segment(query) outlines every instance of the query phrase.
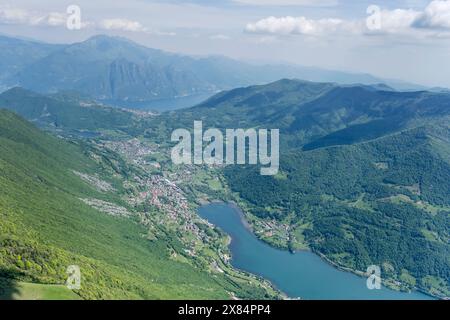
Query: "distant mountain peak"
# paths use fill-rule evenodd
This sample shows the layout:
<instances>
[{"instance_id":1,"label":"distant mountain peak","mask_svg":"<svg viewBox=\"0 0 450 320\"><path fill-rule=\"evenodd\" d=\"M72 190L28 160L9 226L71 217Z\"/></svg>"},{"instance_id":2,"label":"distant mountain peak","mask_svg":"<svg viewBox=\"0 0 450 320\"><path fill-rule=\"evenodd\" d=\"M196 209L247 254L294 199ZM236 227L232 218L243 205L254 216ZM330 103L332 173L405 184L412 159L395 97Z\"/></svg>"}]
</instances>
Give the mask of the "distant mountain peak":
<instances>
[{"instance_id":1,"label":"distant mountain peak","mask_svg":"<svg viewBox=\"0 0 450 320\"><path fill-rule=\"evenodd\" d=\"M22 42L19 44L7 41L0 47L0 89L18 85L45 94L68 90L78 91L99 100L121 106L141 108L147 108L155 102L168 103L167 109L177 100L190 99L199 96L205 99L219 91L248 86L265 84L281 79L275 86L290 86L294 88L310 84L309 80L317 83L313 86L332 86L336 83L344 84L361 83L374 86L378 90L392 91L389 87L377 85L384 80L363 74L355 74L326 70L318 68L283 65L259 65L241 62L221 56L195 57L166 52L158 49L152 49L122 37L99 34L77 43L56 46Z\"/></svg>"},{"instance_id":2,"label":"distant mountain peak","mask_svg":"<svg viewBox=\"0 0 450 320\"><path fill-rule=\"evenodd\" d=\"M143 48L150 49L150 48L143 46L131 40L124 37L99 34L100 35L95 35L79 43L87 43L99 45L106 44L118 44L127 45L135 47L139 47Z\"/></svg>"},{"instance_id":3,"label":"distant mountain peak","mask_svg":"<svg viewBox=\"0 0 450 320\"><path fill-rule=\"evenodd\" d=\"M42 95L32 91L19 86L15 86L7 90L0 94L0 96L4 96L2 97L15 95L26 96L33 96L37 97L38 96L42 97Z\"/></svg>"}]
</instances>

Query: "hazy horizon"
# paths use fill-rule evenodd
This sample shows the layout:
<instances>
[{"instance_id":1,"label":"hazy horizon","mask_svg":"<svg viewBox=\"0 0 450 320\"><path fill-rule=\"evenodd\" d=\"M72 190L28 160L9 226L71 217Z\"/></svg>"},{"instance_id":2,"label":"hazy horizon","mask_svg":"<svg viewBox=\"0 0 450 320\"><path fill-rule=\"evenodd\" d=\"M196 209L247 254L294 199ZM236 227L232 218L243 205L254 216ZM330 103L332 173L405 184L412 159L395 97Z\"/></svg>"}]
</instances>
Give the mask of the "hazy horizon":
<instances>
[{"instance_id":1,"label":"hazy horizon","mask_svg":"<svg viewBox=\"0 0 450 320\"><path fill-rule=\"evenodd\" d=\"M400 80L432 87L450 87L450 63L446 63L450 49L450 0L424 0L370 1L320 0L284 0L280 1L264 0L223 0L211 2L199 0L177 1L148 1L142 0L118 1L113 4L103 0L93 3L83 0L72 3L47 0L36 3L22 0L8 1L0 3L0 33L11 37L23 37L51 43L68 43L79 42L98 34L124 37L148 47L181 54L197 56L220 55L247 62L279 64L289 64L355 73L369 74L379 78ZM66 26L67 16L66 10L69 5L77 5L81 10L81 30L69 30ZM371 14L366 11L372 3L380 8L380 27L374 30L368 28L366 20Z\"/></svg>"}]
</instances>

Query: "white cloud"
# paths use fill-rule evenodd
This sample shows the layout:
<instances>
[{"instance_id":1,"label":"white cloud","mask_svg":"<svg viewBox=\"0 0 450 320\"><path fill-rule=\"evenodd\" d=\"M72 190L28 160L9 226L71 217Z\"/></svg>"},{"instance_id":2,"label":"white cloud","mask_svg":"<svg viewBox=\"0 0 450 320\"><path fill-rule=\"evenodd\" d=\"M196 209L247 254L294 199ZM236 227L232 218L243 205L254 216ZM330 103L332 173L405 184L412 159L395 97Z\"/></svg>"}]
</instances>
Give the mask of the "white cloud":
<instances>
[{"instance_id":1,"label":"white cloud","mask_svg":"<svg viewBox=\"0 0 450 320\"><path fill-rule=\"evenodd\" d=\"M214 34L216 35L211 35L209 38L212 40L230 40L231 38L229 36L221 34Z\"/></svg>"},{"instance_id":2,"label":"white cloud","mask_svg":"<svg viewBox=\"0 0 450 320\"><path fill-rule=\"evenodd\" d=\"M290 16L278 18L272 16L247 25L245 29L247 32L254 33L280 34L283 35L292 34L315 35L327 34L341 31L354 32L358 30L356 23L346 21L339 19L334 19L332 18L315 20L304 17L292 17Z\"/></svg>"},{"instance_id":3,"label":"white cloud","mask_svg":"<svg viewBox=\"0 0 450 320\"><path fill-rule=\"evenodd\" d=\"M45 13L8 6L0 6L0 24L22 25L35 26L66 27L69 14L64 12L55 12ZM149 29L142 25L140 22L123 18L113 18L97 21L89 21L82 19L81 24L81 28L96 28L100 30L117 31L140 32L160 36L175 36L177 33Z\"/></svg>"},{"instance_id":4,"label":"white cloud","mask_svg":"<svg viewBox=\"0 0 450 320\"><path fill-rule=\"evenodd\" d=\"M176 32L168 31L150 30L152 31L148 31L148 33L159 36L176 36L177 34Z\"/></svg>"},{"instance_id":5,"label":"white cloud","mask_svg":"<svg viewBox=\"0 0 450 320\"><path fill-rule=\"evenodd\" d=\"M19 8L6 6L4 7L0 7L0 24L24 25L37 26L49 26L53 27L60 26L66 26L68 15L67 13L55 12L51 12L46 14L33 11L26 10ZM81 26L82 28L87 26L91 23L87 22L82 22Z\"/></svg>"},{"instance_id":6,"label":"white cloud","mask_svg":"<svg viewBox=\"0 0 450 320\"><path fill-rule=\"evenodd\" d=\"M269 17L256 22L247 24L245 31L250 33L280 35L296 34L301 35L318 36L336 34L400 34L412 36L417 35L436 35L435 29L439 29L442 39L445 32L450 32L450 0L434 0L422 11L418 11L410 9L380 10L379 15L380 28L373 30L369 30L365 20L347 20L331 18L317 19L309 19L303 16L297 17L285 16L287 17Z\"/></svg>"},{"instance_id":7,"label":"white cloud","mask_svg":"<svg viewBox=\"0 0 450 320\"><path fill-rule=\"evenodd\" d=\"M409 29L420 15L420 12L412 10L396 9L394 10L382 10L381 13L380 27L381 27L380 31L387 33L394 33L403 32Z\"/></svg>"},{"instance_id":8,"label":"white cloud","mask_svg":"<svg viewBox=\"0 0 450 320\"><path fill-rule=\"evenodd\" d=\"M38 19L37 24L42 24L52 26L59 26L66 25L67 19L67 14L63 13L53 12L49 13L49 14Z\"/></svg>"},{"instance_id":9,"label":"white cloud","mask_svg":"<svg viewBox=\"0 0 450 320\"><path fill-rule=\"evenodd\" d=\"M450 31L450 0L435 0L430 2L424 10L420 11L409 9L381 10L381 33L405 33L412 34L415 32L425 32L429 31L432 36L436 36L435 29L441 29L442 32Z\"/></svg>"},{"instance_id":10,"label":"white cloud","mask_svg":"<svg viewBox=\"0 0 450 320\"><path fill-rule=\"evenodd\" d=\"M435 0L430 3L420 15L416 20L414 24L416 27L431 28L441 28L450 29L450 1L440 0Z\"/></svg>"},{"instance_id":11,"label":"white cloud","mask_svg":"<svg viewBox=\"0 0 450 320\"><path fill-rule=\"evenodd\" d=\"M233 2L247 5L262 6L334 6L338 4L338 0L233 0Z\"/></svg>"},{"instance_id":12,"label":"white cloud","mask_svg":"<svg viewBox=\"0 0 450 320\"><path fill-rule=\"evenodd\" d=\"M140 22L126 19L118 18L114 18L116 19L106 19L102 20L99 24L99 27L106 30L117 30L135 32L146 32L147 30Z\"/></svg>"},{"instance_id":13,"label":"white cloud","mask_svg":"<svg viewBox=\"0 0 450 320\"><path fill-rule=\"evenodd\" d=\"M29 18L27 12L23 10L15 8L0 8L0 22L6 24L14 24L23 23L27 22Z\"/></svg>"},{"instance_id":14,"label":"white cloud","mask_svg":"<svg viewBox=\"0 0 450 320\"><path fill-rule=\"evenodd\" d=\"M139 32L145 33L158 36L176 36L176 33L150 29L142 25L140 22L123 18L114 18L112 19L105 19L100 21L97 25L99 29L115 31Z\"/></svg>"}]
</instances>

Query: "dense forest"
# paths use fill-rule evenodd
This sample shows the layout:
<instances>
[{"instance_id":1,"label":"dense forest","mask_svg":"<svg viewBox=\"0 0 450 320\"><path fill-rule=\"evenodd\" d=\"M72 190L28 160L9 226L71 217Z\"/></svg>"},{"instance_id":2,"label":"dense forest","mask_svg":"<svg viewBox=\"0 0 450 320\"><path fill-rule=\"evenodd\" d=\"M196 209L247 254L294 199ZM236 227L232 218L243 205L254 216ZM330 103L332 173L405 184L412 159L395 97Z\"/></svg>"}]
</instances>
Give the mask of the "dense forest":
<instances>
[{"instance_id":1,"label":"dense forest","mask_svg":"<svg viewBox=\"0 0 450 320\"><path fill-rule=\"evenodd\" d=\"M450 160L449 127L421 127L369 142L354 145L323 148L310 151L294 151L282 156L281 173L274 177L261 176L256 168L231 166L225 168L225 174L232 189L249 203L252 214L260 217L288 221L294 226L299 220L312 226L303 230L303 234L312 249L323 254L340 265L363 271L371 264L382 265L387 274L412 286L416 285L431 292L445 295L449 294L450 266L449 228L450 224Z\"/></svg>"}]
</instances>

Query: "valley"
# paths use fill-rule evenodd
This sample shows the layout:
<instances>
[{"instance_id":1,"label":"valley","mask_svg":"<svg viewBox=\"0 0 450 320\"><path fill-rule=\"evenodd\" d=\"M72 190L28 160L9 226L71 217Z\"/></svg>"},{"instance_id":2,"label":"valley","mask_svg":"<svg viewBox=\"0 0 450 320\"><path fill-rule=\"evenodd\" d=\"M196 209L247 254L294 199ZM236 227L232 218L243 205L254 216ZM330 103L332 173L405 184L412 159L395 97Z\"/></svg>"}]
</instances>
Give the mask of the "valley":
<instances>
[{"instance_id":1,"label":"valley","mask_svg":"<svg viewBox=\"0 0 450 320\"><path fill-rule=\"evenodd\" d=\"M266 282L249 274L236 271L221 259L218 248L223 248L223 257L226 253L226 239L216 231L212 230L195 216L195 212L176 185L162 175L150 175L131 159L130 163L100 144L78 140L75 144L44 134L9 112L1 111L1 126L2 142L2 176L1 211L2 247L0 265L2 278L11 279L8 286L21 282L64 285L65 279L65 269L72 264L79 265L83 276L82 288L75 293L85 299L106 299L110 298L145 299L187 297L209 298L252 297L276 297L280 294ZM21 136L29 162L6 157L18 156L17 142ZM25 198L17 198L23 180L31 179ZM135 139L130 144L118 143L126 149L135 146ZM15 289L2 286L2 295ZM5 148L16 143L15 152ZM112 147L120 148L112 142L107 143ZM49 160L49 154L59 160Z\"/></svg>"},{"instance_id":2,"label":"valley","mask_svg":"<svg viewBox=\"0 0 450 320\"><path fill-rule=\"evenodd\" d=\"M44 95L17 88L0 94L0 106L14 111L58 138L48 136L49 146L44 148L32 136L42 136L23 124L27 151L39 158L39 167L31 167L25 162L17 172L29 172L38 179L30 187L44 202L36 200L19 201L3 189L4 208L11 208L15 218L30 209L22 207L24 203L42 210L40 215L23 215L23 229L35 229L23 247L31 246L35 252L54 250L56 266L49 268L27 251L10 250L2 263L3 277L43 284L63 284L63 265L76 260L88 270L87 287L76 293L82 298L126 297L136 299L190 297L215 298L287 298L266 280L233 267L228 237L220 230L199 217L196 212L199 205L217 200L234 202L241 208L255 235L272 246L293 252L303 250L314 252L339 268L363 275L368 265L382 265L384 285L397 290L407 291L418 289L436 297L448 297L449 157L448 94L423 92L388 92L365 86L342 86L293 80L282 80L265 86L255 86L223 92L195 107L161 114L112 108L76 95ZM276 176L260 176L259 166L175 165L171 159L171 132L178 128L190 129L194 120L203 120L205 127L279 128L281 148L280 170ZM22 120L15 120L1 132L7 143L19 143L15 129ZM16 248L12 218L4 220L9 248ZM46 166L55 161L45 161L60 147L65 155L52 170ZM67 214L75 209L79 217L69 226L75 229L65 235ZM52 200L47 180L52 181L63 201ZM54 236L47 238L45 249L30 243L50 233ZM88 222L103 229L100 235L82 227ZM94 270L102 270L102 283L94 282ZM106 254L110 246L121 253L113 258ZM5 158L4 162L14 169L20 162ZM12 176L3 182L8 186L18 177ZM9 148L4 154L14 155L19 150ZM47 225L55 211L59 218ZM127 275L120 273L126 260ZM345 99L349 95L353 97L351 104ZM75 246L70 241L84 240ZM5 120L13 115L5 112Z\"/></svg>"}]
</instances>

